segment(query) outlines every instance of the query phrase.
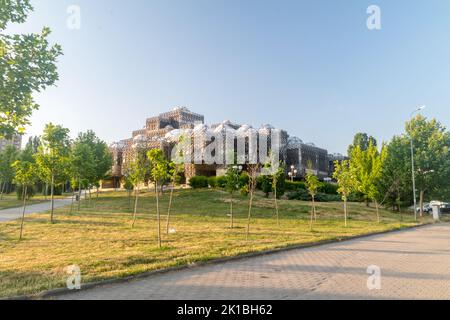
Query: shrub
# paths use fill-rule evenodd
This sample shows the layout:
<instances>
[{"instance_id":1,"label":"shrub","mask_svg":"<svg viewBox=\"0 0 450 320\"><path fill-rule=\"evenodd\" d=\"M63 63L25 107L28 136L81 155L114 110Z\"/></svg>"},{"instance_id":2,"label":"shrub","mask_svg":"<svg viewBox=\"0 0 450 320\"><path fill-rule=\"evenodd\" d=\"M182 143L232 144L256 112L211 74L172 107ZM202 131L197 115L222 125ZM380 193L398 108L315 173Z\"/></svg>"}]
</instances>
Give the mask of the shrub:
<instances>
[{"instance_id":1,"label":"shrub","mask_svg":"<svg viewBox=\"0 0 450 320\"><path fill-rule=\"evenodd\" d=\"M212 188L217 188L218 186L218 184L217 177L213 176L208 178L208 185Z\"/></svg>"},{"instance_id":2,"label":"shrub","mask_svg":"<svg viewBox=\"0 0 450 320\"><path fill-rule=\"evenodd\" d=\"M243 172L240 176L240 185L243 186L247 186L249 183L249 179L250 181L248 174L244 173Z\"/></svg>"},{"instance_id":3,"label":"shrub","mask_svg":"<svg viewBox=\"0 0 450 320\"><path fill-rule=\"evenodd\" d=\"M338 195L338 186L337 184L327 183L321 183L321 185L318 190L321 194L322 193L330 195Z\"/></svg>"},{"instance_id":4,"label":"shrub","mask_svg":"<svg viewBox=\"0 0 450 320\"><path fill-rule=\"evenodd\" d=\"M208 178L204 176L195 176L191 178L190 177L189 184L190 186L195 189L204 188L208 188Z\"/></svg>"},{"instance_id":5,"label":"shrub","mask_svg":"<svg viewBox=\"0 0 450 320\"><path fill-rule=\"evenodd\" d=\"M288 191L294 191L305 190L307 189L305 183L303 182L295 181L293 182L286 180L285 185L285 189Z\"/></svg>"},{"instance_id":6,"label":"shrub","mask_svg":"<svg viewBox=\"0 0 450 320\"><path fill-rule=\"evenodd\" d=\"M310 201L312 200L311 195L305 190L298 190L300 191L289 192L287 196L289 200L293 200ZM315 201L320 202L332 202L341 201L341 197L338 195L330 195L322 193L318 193L315 197Z\"/></svg>"},{"instance_id":7,"label":"shrub","mask_svg":"<svg viewBox=\"0 0 450 320\"><path fill-rule=\"evenodd\" d=\"M221 176L217 177L217 187L222 188L222 189L226 187L226 182L227 184L226 177L224 176Z\"/></svg>"}]
</instances>

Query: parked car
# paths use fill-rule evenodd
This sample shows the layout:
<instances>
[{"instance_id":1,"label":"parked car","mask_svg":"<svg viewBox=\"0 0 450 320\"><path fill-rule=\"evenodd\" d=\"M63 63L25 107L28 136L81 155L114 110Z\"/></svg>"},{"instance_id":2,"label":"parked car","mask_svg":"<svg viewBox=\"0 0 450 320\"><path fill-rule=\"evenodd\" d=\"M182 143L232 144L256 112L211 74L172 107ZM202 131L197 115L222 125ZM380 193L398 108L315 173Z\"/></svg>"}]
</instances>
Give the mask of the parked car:
<instances>
[{"instance_id":1,"label":"parked car","mask_svg":"<svg viewBox=\"0 0 450 320\"><path fill-rule=\"evenodd\" d=\"M430 203L424 203L423 210L424 213L432 213L432 207ZM418 214L420 211L420 206L418 206L416 210L417 210Z\"/></svg>"},{"instance_id":2,"label":"parked car","mask_svg":"<svg viewBox=\"0 0 450 320\"><path fill-rule=\"evenodd\" d=\"M447 203L441 206L441 214L450 214L450 204L447 204Z\"/></svg>"}]
</instances>

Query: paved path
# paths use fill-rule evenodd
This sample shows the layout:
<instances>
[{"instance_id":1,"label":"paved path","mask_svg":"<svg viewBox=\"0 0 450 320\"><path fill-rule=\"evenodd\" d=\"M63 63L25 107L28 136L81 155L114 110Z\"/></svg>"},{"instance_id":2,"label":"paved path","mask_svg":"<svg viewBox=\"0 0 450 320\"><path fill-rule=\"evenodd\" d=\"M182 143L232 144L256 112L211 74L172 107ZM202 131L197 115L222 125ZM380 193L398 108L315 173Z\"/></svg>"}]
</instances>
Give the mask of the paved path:
<instances>
[{"instance_id":1,"label":"paved path","mask_svg":"<svg viewBox=\"0 0 450 320\"><path fill-rule=\"evenodd\" d=\"M439 224L431 226L353 240L345 242L304 249L298 249L257 257L160 274L124 283L107 285L71 293L57 298L62 299L190 299L198 300L221 299L251 300L256 299L450 299L450 224ZM367 268L372 265L381 267L381 290L369 290L367 284L368 277Z\"/></svg>"},{"instance_id":2,"label":"paved path","mask_svg":"<svg viewBox=\"0 0 450 320\"><path fill-rule=\"evenodd\" d=\"M21 218L23 209L22 206L18 208L12 208L0 210L0 223L3 222L10 221ZM27 206L25 214L27 215L32 214L44 212L51 210L51 202L50 201ZM54 209L62 207L71 203L71 199L70 198L66 199L54 199Z\"/></svg>"}]
</instances>

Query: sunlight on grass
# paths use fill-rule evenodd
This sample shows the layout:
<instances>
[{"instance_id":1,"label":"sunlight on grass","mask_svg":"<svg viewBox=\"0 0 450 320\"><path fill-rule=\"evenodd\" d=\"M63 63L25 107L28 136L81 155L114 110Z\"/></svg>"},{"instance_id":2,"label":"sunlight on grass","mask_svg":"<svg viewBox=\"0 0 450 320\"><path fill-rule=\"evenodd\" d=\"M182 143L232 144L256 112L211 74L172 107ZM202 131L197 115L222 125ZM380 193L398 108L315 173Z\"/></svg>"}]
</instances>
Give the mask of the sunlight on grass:
<instances>
[{"instance_id":1,"label":"sunlight on grass","mask_svg":"<svg viewBox=\"0 0 450 320\"><path fill-rule=\"evenodd\" d=\"M386 211L381 211L383 222L377 224L375 209L354 203L349 205L350 214L348 229L343 226L342 203L318 203L318 220L312 233L309 228L309 206L308 202L280 200L280 227L277 226L273 200L258 195L255 202L250 231L251 235L249 241L245 241L245 233L248 199L243 197L235 199L235 229L229 229L229 202L227 193L213 190L184 190L175 192L171 226L177 231L167 236L163 227L163 248L158 248L155 199L152 193L143 193L140 199L138 217L135 228L131 229L133 199L129 199L124 192L102 194L97 204L93 199L90 208L87 202L83 202L80 212L69 214L69 206L55 211L56 224L50 224L48 214L38 214L26 217L24 233L24 241L18 242L19 221L0 223L0 297L37 293L41 291L65 286L66 276L63 268L74 264L80 266L84 283L138 274L143 272L258 251L314 242L341 238L415 225L410 215L405 215L402 222L399 215ZM164 195L162 202L162 215L167 212L168 195ZM165 227L165 215L161 224Z\"/></svg>"}]
</instances>

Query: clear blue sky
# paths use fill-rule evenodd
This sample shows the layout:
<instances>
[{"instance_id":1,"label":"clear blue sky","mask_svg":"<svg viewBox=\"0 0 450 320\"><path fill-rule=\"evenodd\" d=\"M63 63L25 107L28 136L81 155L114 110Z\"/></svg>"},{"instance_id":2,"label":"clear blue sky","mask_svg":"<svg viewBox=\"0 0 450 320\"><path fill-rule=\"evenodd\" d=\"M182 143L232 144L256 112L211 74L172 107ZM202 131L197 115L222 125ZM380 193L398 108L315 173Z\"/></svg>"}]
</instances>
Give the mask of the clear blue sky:
<instances>
[{"instance_id":1,"label":"clear blue sky","mask_svg":"<svg viewBox=\"0 0 450 320\"><path fill-rule=\"evenodd\" d=\"M292 1L252 0L130 0L31 0L36 9L26 25L10 27L10 31L19 32L37 31L45 24L53 29L52 40L62 44L65 55L59 61L60 79L58 85L37 96L42 108L33 115L28 134L39 134L45 123L52 121L70 128L73 134L91 129L108 142L130 137L131 131L143 127L146 118L177 106L188 106L193 111L204 114L208 124L228 119L257 126L267 122L307 141L311 141L333 152L345 152L355 132L365 131L384 141L403 131L404 122L416 105L426 104L429 108L423 113L429 117L435 117L450 127L450 2L446 0L425 1L387 0L349 0L345 1L325 0ZM373 3L381 7L382 31L369 31L366 26L366 8ZM82 11L81 31L71 31L66 27L67 5L78 4Z\"/></svg>"}]
</instances>

